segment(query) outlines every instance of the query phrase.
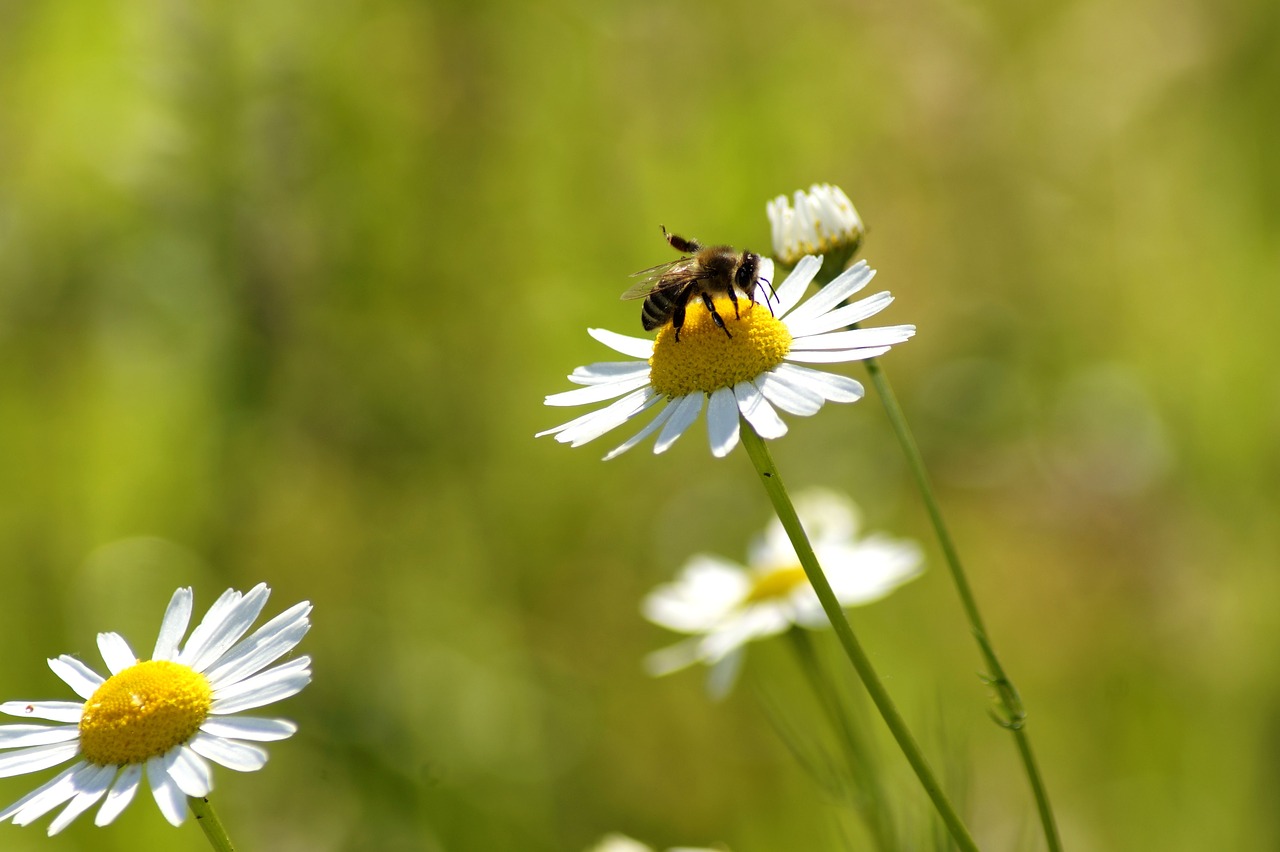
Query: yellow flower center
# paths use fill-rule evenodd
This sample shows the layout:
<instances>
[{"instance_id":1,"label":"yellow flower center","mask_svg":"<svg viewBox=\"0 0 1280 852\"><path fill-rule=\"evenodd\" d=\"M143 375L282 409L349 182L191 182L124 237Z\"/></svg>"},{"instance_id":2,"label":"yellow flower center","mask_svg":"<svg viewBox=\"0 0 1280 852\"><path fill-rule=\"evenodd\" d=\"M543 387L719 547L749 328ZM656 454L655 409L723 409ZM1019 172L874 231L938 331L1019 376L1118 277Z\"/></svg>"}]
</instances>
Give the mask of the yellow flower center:
<instances>
[{"instance_id":1,"label":"yellow flower center","mask_svg":"<svg viewBox=\"0 0 1280 852\"><path fill-rule=\"evenodd\" d=\"M148 661L139 663L107 679L86 702L79 725L81 751L87 761L96 765L119 765L144 762L148 758L161 755L192 738L208 714L214 693L206 677L187 666L169 661Z\"/></svg>"},{"instance_id":2,"label":"yellow flower center","mask_svg":"<svg viewBox=\"0 0 1280 852\"><path fill-rule=\"evenodd\" d=\"M658 333L651 362L650 382L654 390L670 398L683 396L696 391L707 393L755 378L782 363L793 341L787 327L771 313L766 305L752 303L739 296L739 317L735 317L733 305L727 297L714 299L716 309L731 337L716 325L712 316L699 299L689 303L678 342L673 324L668 323Z\"/></svg>"},{"instance_id":3,"label":"yellow flower center","mask_svg":"<svg viewBox=\"0 0 1280 852\"><path fill-rule=\"evenodd\" d=\"M752 586L745 599L745 604L751 604L784 598L791 594L796 588L809 582L802 566L795 565L772 569L757 574L753 579Z\"/></svg>"}]
</instances>

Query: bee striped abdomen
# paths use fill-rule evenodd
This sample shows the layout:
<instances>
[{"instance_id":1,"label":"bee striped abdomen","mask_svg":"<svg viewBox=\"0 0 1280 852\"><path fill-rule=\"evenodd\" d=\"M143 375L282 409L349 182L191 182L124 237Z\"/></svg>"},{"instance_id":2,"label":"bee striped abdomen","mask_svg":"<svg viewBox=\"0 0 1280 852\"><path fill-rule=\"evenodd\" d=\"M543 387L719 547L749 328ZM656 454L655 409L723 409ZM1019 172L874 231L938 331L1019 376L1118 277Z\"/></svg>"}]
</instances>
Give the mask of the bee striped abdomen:
<instances>
[{"instance_id":1,"label":"bee striped abdomen","mask_svg":"<svg viewBox=\"0 0 1280 852\"><path fill-rule=\"evenodd\" d=\"M650 331L666 323L671 317L676 305L676 300L669 292L661 291L654 291L649 294L642 305L642 325L646 331Z\"/></svg>"}]
</instances>

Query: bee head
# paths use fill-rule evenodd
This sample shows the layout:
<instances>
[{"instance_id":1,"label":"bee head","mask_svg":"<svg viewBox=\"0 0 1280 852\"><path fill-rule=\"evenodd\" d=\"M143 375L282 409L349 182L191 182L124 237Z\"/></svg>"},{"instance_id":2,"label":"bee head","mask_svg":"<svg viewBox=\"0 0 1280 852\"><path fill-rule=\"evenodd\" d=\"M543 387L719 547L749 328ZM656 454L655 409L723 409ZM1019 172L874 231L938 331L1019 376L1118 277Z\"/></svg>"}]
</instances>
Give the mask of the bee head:
<instances>
[{"instance_id":1,"label":"bee head","mask_svg":"<svg viewBox=\"0 0 1280 852\"><path fill-rule=\"evenodd\" d=\"M745 250L741 257L739 265L735 275L735 284L743 292L754 299L755 290L758 285L758 279L761 260L761 256Z\"/></svg>"}]
</instances>

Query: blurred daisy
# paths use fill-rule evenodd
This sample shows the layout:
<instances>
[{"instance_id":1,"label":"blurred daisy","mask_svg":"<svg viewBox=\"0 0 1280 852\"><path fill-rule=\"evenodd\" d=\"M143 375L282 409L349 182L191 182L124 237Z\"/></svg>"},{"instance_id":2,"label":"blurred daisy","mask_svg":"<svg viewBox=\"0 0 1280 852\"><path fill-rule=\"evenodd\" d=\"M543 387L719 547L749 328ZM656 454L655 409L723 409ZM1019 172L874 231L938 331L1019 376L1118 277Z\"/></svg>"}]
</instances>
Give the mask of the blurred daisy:
<instances>
[{"instance_id":1,"label":"blurred daisy","mask_svg":"<svg viewBox=\"0 0 1280 852\"><path fill-rule=\"evenodd\" d=\"M657 431L654 453L664 452L693 424L706 404L711 451L716 458L726 456L739 441L739 413L763 439L779 438L788 430L777 409L802 417L816 413L826 401L855 402L863 396L863 386L853 379L800 365L848 362L877 356L914 335L915 325L846 330L848 326L877 314L893 301L886 291L844 306L840 303L866 286L876 273L861 261L805 302L800 301L823 260L806 256L776 289L776 305L751 304L736 317L727 297L715 300L726 329L718 329L710 312L698 301L690 303L678 342L669 322L652 341L592 328L588 333L602 344L638 360L597 363L575 369L568 380L585 387L545 397L547 406L568 406L617 401L542 433L575 447L593 440L658 405L661 411L632 437L604 457L610 460ZM773 262L765 259L759 275L766 280L773 275Z\"/></svg>"},{"instance_id":2,"label":"blurred daisy","mask_svg":"<svg viewBox=\"0 0 1280 852\"><path fill-rule=\"evenodd\" d=\"M161 812L172 825L181 825L188 811L186 797L205 797L213 787L209 760L236 771L254 771L266 764L267 752L252 743L286 739L297 730L291 721L238 714L294 695L310 682L310 658L304 655L272 668L266 668L295 647L309 629L310 602L298 603L241 640L263 609L271 590L263 583L244 593L229 589L215 603L179 651L192 612L193 596L190 588L177 589L166 609L151 660L140 662L123 637L115 633L98 633L97 644L110 675L106 679L74 657L64 655L48 661L51 670L85 701L16 701L0 704L0 712L16 717L54 721L59 725L14 724L0 727L0 778L26 774L75 760L72 766L1 812L0 817L24 826L69 801L48 827L52 836L105 797L94 823L101 826L111 823L133 799L144 777Z\"/></svg>"},{"instance_id":3,"label":"blurred daisy","mask_svg":"<svg viewBox=\"0 0 1280 852\"><path fill-rule=\"evenodd\" d=\"M785 266L795 266L806 254L828 255L837 271L857 251L865 233L863 224L851 201L840 188L829 184L814 184L808 192L798 191L794 193L794 207L783 194L767 204L767 214L771 224L774 257Z\"/></svg>"},{"instance_id":4,"label":"blurred daisy","mask_svg":"<svg viewBox=\"0 0 1280 852\"><path fill-rule=\"evenodd\" d=\"M656 852L653 848L641 842L620 833L612 833L602 838L596 845L587 852ZM716 852L716 850L701 848L679 847L670 849L667 852Z\"/></svg>"},{"instance_id":5,"label":"blurred daisy","mask_svg":"<svg viewBox=\"0 0 1280 852\"><path fill-rule=\"evenodd\" d=\"M736 677L746 643L781 633L794 625L811 629L830 624L780 522L776 518L749 550L748 567L715 556L699 555L688 561L675 582L658 587L643 600L642 611L647 620L674 631L690 634L694 637L652 654L646 660L646 669L654 676L669 674L699 661L712 667L708 687L714 697L726 695ZM922 572L922 555L917 543L874 534L859 539L857 509L845 496L817 488L798 495L795 504L798 515L839 602L848 608L877 601Z\"/></svg>"}]
</instances>

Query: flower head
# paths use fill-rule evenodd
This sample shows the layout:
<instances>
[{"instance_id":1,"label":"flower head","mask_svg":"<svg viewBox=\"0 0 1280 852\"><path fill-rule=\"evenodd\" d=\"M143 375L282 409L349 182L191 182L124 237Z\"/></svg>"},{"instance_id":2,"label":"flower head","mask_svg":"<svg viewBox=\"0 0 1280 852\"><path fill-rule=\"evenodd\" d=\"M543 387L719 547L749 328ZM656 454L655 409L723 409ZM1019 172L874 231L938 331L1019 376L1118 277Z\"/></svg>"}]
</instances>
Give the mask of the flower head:
<instances>
[{"instance_id":1,"label":"flower head","mask_svg":"<svg viewBox=\"0 0 1280 852\"><path fill-rule=\"evenodd\" d=\"M710 689L715 696L727 693L741 661L741 649L749 642L780 633L794 625L812 629L829 624L819 601L780 522L776 518L750 549L747 568L716 556L700 555L689 560L675 582L658 587L643 600L642 611L647 619L670 630L693 635L690 639L652 654L645 663L651 674L664 675L700 661L712 667ZM839 602L846 607L866 604L880 599L922 571L922 554L915 542L896 540L878 533L859 539L857 509L845 496L817 488L797 496L795 503L798 515Z\"/></svg>"},{"instance_id":2,"label":"flower head","mask_svg":"<svg viewBox=\"0 0 1280 852\"><path fill-rule=\"evenodd\" d=\"M771 224L774 255L785 266L795 265L804 255L819 254L833 258L837 270L855 254L865 234L864 226L853 204L840 188L829 184L814 184L808 192L795 191L793 208L782 194L767 204L767 213Z\"/></svg>"},{"instance_id":3,"label":"flower head","mask_svg":"<svg viewBox=\"0 0 1280 852\"><path fill-rule=\"evenodd\" d=\"M750 303L736 314L727 298L716 302L725 326L722 330L699 300L690 303L678 341L670 324L662 328L654 341L597 329L588 330L597 341L637 360L596 363L575 369L568 380L585 387L545 397L549 406L567 406L616 401L542 433L574 446L584 444L661 404L659 413L627 441L604 457L613 458L658 431L654 452L662 453L694 423L705 405L712 454L723 458L739 442L739 413L763 439L780 438L788 429L776 409L801 417L815 414L826 401L853 402L863 397L863 385L850 378L805 367L801 363L839 363L874 357L915 335L914 325L847 330L848 326L877 314L893 301L885 291L844 306L843 301L866 286L876 274L863 261L846 271L806 302L800 299L822 264L819 258L805 257L778 287L770 303ZM764 260L759 275L767 280L773 275L773 261Z\"/></svg>"},{"instance_id":4,"label":"flower head","mask_svg":"<svg viewBox=\"0 0 1280 852\"><path fill-rule=\"evenodd\" d=\"M75 760L73 766L0 812L0 818L24 826L69 801L48 828L53 836L105 796L94 823L101 826L111 823L133 799L145 775L157 805L170 824L180 825L187 814L186 796L204 797L213 787L209 760L236 771L254 771L266 764L267 752L252 743L286 739L297 730L291 721L239 714L294 695L310 682L310 658L305 655L267 669L296 646L309 629L310 602L298 603L241 640L264 608L271 590L263 583L244 593L229 589L215 603L179 650L192 613L193 595L190 588L177 589L169 602L150 661L139 661L124 638L115 633L98 633L98 646L110 675L106 679L77 659L66 655L48 661L50 667L83 701L13 701L0 704L0 712L16 717L54 721L58 725L0 725L0 778L26 774Z\"/></svg>"},{"instance_id":5,"label":"flower head","mask_svg":"<svg viewBox=\"0 0 1280 852\"><path fill-rule=\"evenodd\" d=\"M639 841L617 832L602 837L598 843L589 850L589 852L656 852L653 848ZM668 850L668 852L715 852L715 850L699 848L680 847Z\"/></svg>"}]
</instances>

